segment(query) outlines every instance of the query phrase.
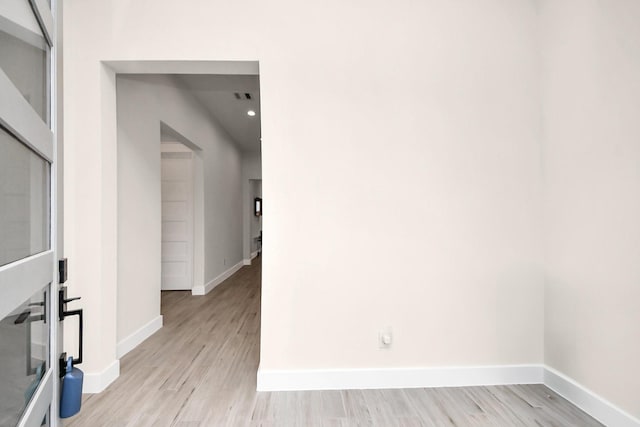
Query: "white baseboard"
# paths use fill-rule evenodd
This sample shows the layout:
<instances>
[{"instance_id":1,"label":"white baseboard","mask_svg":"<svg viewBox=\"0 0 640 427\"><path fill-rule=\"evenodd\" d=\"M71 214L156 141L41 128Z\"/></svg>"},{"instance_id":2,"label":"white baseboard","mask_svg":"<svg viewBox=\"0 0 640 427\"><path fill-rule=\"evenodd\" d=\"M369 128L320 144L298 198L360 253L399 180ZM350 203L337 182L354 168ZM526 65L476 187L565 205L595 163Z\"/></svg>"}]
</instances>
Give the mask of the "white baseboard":
<instances>
[{"instance_id":1,"label":"white baseboard","mask_svg":"<svg viewBox=\"0 0 640 427\"><path fill-rule=\"evenodd\" d=\"M192 295L205 295L212 291L216 287L236 272L244 265L244 260L239 262L235 265L224 272L203 286L195 286L192 290Z\"/></svg>"},{"instance_id":2,"label":"white baseboard","mask_svg":"<svg viewBox=\"0 0 640 427\"><path fill-rule=\"evenodd\" d=\"M159 315L130 335L116 344L116 357L119 359L132 350L156 332L163 327L163 319L162 315Z\"/></svg>"},{"instance_id":3,"label":"white baseboard","mask_svg":"<svg viewBox=\"0 0 640 427\"><path fill-rule=\"evenodd\" d=\"M550 367L546 366L544 374L544 384L551 389L578 407L600 422L607 426L624 427L640 427L640 420L634 417L600 396L563 374Z\"/></svg>"},{"instance_id":4,"label":"white baseboard","mask_svg":"<svg viewBox=\"0 0 640 427\"><path fill-rule=\"evenodd\" d=\"M265 370L259 367L257 375L257 391L266 391L336 390L447 387L520 384L544 384L605 425L619 427L640 427L639 420L561 373L545 365L505 365L496 366L429 368L348 369L306 370Z\"/></svg>"},{"instance_id":5,"label":"white baseboard","mask_svg":"<svg viewBox=\"0 0 640 427\"><path fill-rule=\"evenodd\" d=\"M252 253L251 252L250 259L244 259L243 261L243 265L247 266L252 264L252 260L256 258L257 257L259 252L257 251L256 251Z\"/></svg>"},{"instance_id":6,"label":"white baseboard","mask_svg":"<svg viewBox=\"0 0 640 427\"><path fill-rule=\"evenodd\" d=\"M114 381L119 377L119 360L116 359L106 368L102 372L96 373L85 373L83 381L83 393L87 393L91 394L95 393L99 393L103 391Z\"/></svg>"},{"instance_id":7,"label":"white baseboard","mask_svg":"<svg viewBox=\"0 0 640 427\"><path fill-rule=\"evenodd\" d=\"M380 389L401 388L446 387L489 385L522 384L534 384L543 382L545 368L541 365L508 365L506 366L456 367L448 368L407 368L365 369L311 370L268 370L258 369L257 384L257 391L312 390Z\"/></svg>"}]
</instances>

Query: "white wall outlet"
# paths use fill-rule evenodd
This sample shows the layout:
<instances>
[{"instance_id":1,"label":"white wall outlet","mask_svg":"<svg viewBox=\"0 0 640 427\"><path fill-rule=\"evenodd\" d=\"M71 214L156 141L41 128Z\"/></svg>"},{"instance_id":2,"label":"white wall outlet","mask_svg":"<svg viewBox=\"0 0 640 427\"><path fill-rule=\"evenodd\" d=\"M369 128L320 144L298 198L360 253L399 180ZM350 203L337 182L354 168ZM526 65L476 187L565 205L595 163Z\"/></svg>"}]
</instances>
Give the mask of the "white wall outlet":
<instances>
[{"instance_id":1,"label":"white wall outlet","mask_svg":"<svg viewBox=\"0 0 640 427\"><path fill-rule=\"evenodd\" d=\"M379 331L378 338L378 342L379 348L383 349L387 349L391 347L393 340L393 336L392 331L390 327L387 327L380 330Z\"/></svg>"}]
</instances>

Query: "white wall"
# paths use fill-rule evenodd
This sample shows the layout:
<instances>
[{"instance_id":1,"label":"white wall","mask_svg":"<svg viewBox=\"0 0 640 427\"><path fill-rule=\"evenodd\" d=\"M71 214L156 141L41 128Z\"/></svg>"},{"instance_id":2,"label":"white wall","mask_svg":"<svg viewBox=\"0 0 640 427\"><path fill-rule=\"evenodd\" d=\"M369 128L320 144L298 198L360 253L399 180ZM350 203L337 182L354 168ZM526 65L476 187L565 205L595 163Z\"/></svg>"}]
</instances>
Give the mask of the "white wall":
<instances>
[{"instance_id":1,"label":"white wall","mask_svg":"<svg viewBox=\"0 0 640 427\"><path fill-rule=\"evenodd\" d=\"M161 182L160 153L160 120L168 124L203 150L197 154L202 158L204 174L204 281L209 282L242 259L241 184L241 157L232 140L191 95L181 90L170 77L162 76L144 76L122 75L117 78L118 137L118 262L117 339L119 343L160 314Z\"/></svg>"},{"instance_id":2,"label":"white wall","mask_svg":"<svg viewBox=\"0 0 640 427\"><path fill-rule=\"evenodd\" d=\"M96 262L107 266L117 253L109 234L114 214L108 207L113 195L111 74L99 61L144 60L260 59L263 189L268 208L262 222L266 238L263 268L261 366L266 369L289 368L484 365L543 362L543 295L541 266L539 100L535 2L528 1L470 0L453 2L371 1L364 2L275 0L270 2L193 2L155 1L152 7L142 2L83 0L65 4L65 126L68 176L83 179L69 186L65 194L70 209L67 251L78 265L74 279L86 283L83 292L107 292L105 300L92 301L105 315L87 322L108 332L114 279L105 268L92 268ZM395 330L394 348L382 352L377 345L377 329L390 325ZM109 353L99 357L88 342L87 370L99 370L108 363Z\"/></svg>"},{"instance_id":3,"label":"white wall","mask_svg":"<svg viewBox=\"0 0 640 427\"><path fill-rule=\"evenodd\" d=\"M542 28L544 61L545 124L545 247L547 272L545 292L545 360L548 365L562 372L640 419L640 340L640 244L640 77L640 2L629 0L587 2L576 0L544 1Z\"/></svg>"},{"instance_id":4,"label":"white wall","mask_svg":"<svg viewBox=\"0 0 640 427\"><path fill-rule=\"evenodd\" d=\"M295 9L296 19L275 25L281 18L267 11L271 24L296 37L278 38L279 53L261 49L263 195L268 204L263 219L264 234L261 369L426 367L541 363L543 355L541 241L539 218L540 184L538 101L535 48L535 11L530 2L420 2L370 3L365 14L354 4L335 3ZM395 342L389 351L377 348L378 329L391 325Z\"/></svg>"}]
</instances>

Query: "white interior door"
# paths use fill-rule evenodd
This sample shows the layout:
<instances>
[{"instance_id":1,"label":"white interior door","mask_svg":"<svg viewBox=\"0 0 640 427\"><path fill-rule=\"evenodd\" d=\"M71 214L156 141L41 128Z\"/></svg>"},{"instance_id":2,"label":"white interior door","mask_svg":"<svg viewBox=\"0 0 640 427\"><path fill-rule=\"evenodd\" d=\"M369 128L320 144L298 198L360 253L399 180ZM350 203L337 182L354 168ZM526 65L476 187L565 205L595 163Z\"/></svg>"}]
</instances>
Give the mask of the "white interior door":
<instances>
[{"instance_id":1,"label":"white interior door","mask_svg":"<svg viewBox=\"0 0 640 427\"><path fill-rule=\"evenodd\" d=\"M50 3L45 0L1 0L0 5L0 427L58 425L57 407L59 384L58 365L60 325L57 319L56 238L56 165L54 161L56 146L52 123L56 121L51 106L56 104L52 90L55 65L55 28Z\"/></svg>"},{"instance_id":2,"label":"white interior door","mask_svg":"<svg viewBox=\"0 0 640 427\"><path fill-rule=\"evenodd\" d=\"M193 184L194 179L193 166L193 153L189 151L168 152L164 151L161 158L162 196L162 281L161 290L191 290L193 286L194 207Z\"/></svg>"}]
</instances>

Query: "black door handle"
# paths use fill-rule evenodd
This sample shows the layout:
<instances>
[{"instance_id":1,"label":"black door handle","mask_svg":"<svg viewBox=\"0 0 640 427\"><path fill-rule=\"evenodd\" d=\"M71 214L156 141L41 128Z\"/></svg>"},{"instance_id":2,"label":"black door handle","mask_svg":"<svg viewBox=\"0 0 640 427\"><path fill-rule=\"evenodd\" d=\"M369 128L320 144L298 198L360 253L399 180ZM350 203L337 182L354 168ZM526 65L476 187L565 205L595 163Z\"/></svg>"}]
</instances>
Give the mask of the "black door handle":
<instances>
[{"instance_id":1,"label":"black door handle","mask_svg":"<svg viewBox=\"0 0 640 427\"><path fill-rule=\"evenodd\" d=\"M78 344L79 342L78 357L75 359L73 359L73 365L81 364L83 360L83 309L71 310L67 310L65 305L69 302L81 299L81 297L66 298L66 294L67 288L62 286L59 291L59 320L61 321L68 317L74 316L78 316L79 331L79 335Z\"/></svg>"},{"instance_id":2,"label":"black door handle","mask_svg":"<svg viewBox=\"0 0 640 427\"><path fill-rule=\"evenodd\" d=\"M74 365L81 364L83 361L83 309L78 309L64 312L64 318L74 316L78 316L79 333L78 338L79 336L78 342L79 344L78 357L72 360Z\"/></svg>"}]
</instances>

